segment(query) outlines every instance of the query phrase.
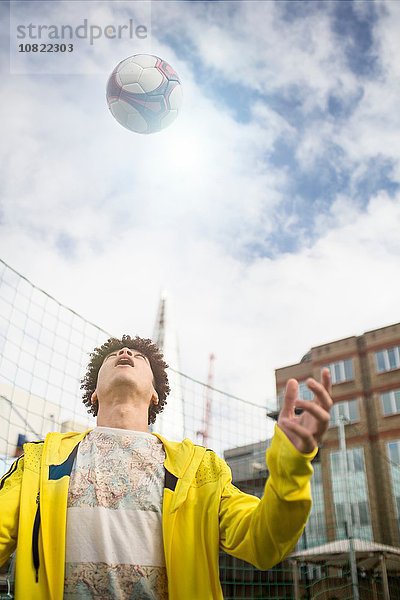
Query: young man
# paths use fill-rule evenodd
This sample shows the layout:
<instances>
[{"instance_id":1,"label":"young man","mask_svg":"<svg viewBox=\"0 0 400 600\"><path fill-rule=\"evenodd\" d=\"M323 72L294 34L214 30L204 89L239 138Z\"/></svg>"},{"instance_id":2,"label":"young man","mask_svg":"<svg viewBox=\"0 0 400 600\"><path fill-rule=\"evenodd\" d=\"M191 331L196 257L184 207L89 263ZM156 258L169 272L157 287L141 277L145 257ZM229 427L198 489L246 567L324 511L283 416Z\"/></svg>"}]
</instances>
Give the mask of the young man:
<instances>
[{"instance_id":1,"label":"young man","mask_svg":"<svg viewBox=\"0 0 400 600\"><path fill-rule=\"evenodd\" d=\"M262 499L243 493L232 484L229 466L213 452L190 441L171 442L147 430L164 406L169 389L165 362L157 347L149 340L124 336L120 340L112 338L93 352L82 385L85 403L97 418L97 427L82 433L49 433L44 442L25 444L24 453L0 481L0 565L5 563L16 547L16 600L56 600L77 598L161 600L221 600L222 594L219 579L218 558L220 548L263 569L268 569L282 560L294 547L304 528L311 507L310 480L312 473L311 461L328 426L331 404L329 370L322 371L322 384L312 379L307 382L315 398L306 402L297 399L297 382L291 379L287 385L284 403L267 457L269 476ZM304 409L301 415L295 415L295 408Z\"/></svg>"}]
</instances>

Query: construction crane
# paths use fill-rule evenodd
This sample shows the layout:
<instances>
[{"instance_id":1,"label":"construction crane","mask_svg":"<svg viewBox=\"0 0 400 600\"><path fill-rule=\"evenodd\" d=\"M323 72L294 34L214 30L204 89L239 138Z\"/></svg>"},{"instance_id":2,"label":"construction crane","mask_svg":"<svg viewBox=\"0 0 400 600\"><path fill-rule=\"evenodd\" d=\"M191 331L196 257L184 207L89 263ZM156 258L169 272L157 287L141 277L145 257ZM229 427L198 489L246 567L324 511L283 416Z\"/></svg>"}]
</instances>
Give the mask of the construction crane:
<instances>
[{"instance_id":1,"label":"construction crane","mask_svg":"<svg viewBox=\"0 0 400 600\"><path fill-rule=\"evenodd\" d=\"M208 372L207 385L205 393L204 413L203 424L203 430L197 431L197 435L200 439L202 445L207 446L209 434L209 428L211 415L213 383L214 379L214 366L215 356L212 352L209 356L209 368Z\"/></svg>"}]
</instances>

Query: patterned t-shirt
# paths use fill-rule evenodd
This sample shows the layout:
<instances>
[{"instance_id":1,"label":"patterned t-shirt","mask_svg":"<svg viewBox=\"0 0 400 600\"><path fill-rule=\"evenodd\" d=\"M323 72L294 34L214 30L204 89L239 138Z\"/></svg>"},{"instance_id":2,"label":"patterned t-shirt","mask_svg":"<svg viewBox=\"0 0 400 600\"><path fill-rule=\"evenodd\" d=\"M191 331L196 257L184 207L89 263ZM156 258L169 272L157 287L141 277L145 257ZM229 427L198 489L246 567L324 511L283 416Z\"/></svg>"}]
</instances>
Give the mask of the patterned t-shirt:
<instances>
[{"instance_id":1,"label":"patterned t-shirt","mask_svg":"<svg viewBox=\"0 0 400 600\"><path fill-rule=\"evenodd\" d=\"M168 596L163 547L161 513L164 482L164 465L165 453L162 443L154 436L148 433L102 427L97 427L84 438L79 446L69 485L67 517L64 598L69 600L95 598L105 600L166 600Z\"/></svg>"}]
</instances>

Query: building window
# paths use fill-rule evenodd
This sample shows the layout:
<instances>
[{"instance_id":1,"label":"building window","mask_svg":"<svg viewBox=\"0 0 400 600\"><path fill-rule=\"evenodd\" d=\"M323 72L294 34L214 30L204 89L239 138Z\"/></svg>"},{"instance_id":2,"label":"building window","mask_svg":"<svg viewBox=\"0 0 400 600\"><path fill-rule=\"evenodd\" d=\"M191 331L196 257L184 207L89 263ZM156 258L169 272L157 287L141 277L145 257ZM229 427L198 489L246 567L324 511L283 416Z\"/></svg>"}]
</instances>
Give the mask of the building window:
<instances>
[{"instance_id":1,"label":"building window","mask_svg":"<svg viewBox=\"0 0 400 600\"><path fill-rule=\"evenodd\" d=\"M298 394L300 399L305 400L312 400L313 396L313 394L306 384L305 381L301 381L300 383L299 381L299 387ZM283 388L278 391L277 398L278 402L278 406L282 407L285 394L285 392L286 388Z\"/></svg>"},{"instance_id":2,"label":"building window","mask_svg":"<svg viewBox=\"0 0 400 600\"><path fill-rule=\"evenodd\" d=\"M344 402L336 403L332 406L331 413L330 427L338 426L339 422L344 418L346 423L351 423L359 421L359 416L358 399L346 401Z\"/></svg>"},{"instance_id":3,"label":"building window","mask_svg":"<svg viewBox=\"0 0 400 600\"><path fill-rule=\"evenodd\" d=\"M345 359L347 360L339 361L325 366L330 370L332 384L334 384L349 381L354 379L353 368L353 363L352 359Z\"/></svg>"},{"instance_id":4,"label":"building window","mask_svg":"<svg viewBox=\"0 0 400 600\"><path fill-rule=\"evenodd\" d=\"M299 398L303 400L312 400L313 396L313 394L304 381L300 382L299 383Z\"/></svg>"},{"instance_id":5,"label":"building window","mask_svg":"<svg viewBox=\"0 0 400 600\"><path fill-rule=\"evenodd\" d=\"M400 441L395 441L387 443L390 466L391 475L392 483L392 491L395 502L397 515L397 522L399 533L400 531Z\"/></svg>"},{"instance_id":6,"label":"building window","mask_svg":"<svg viewBox=\"0 0 400 600\"><path fill-rule=\"evenodd\" d=\"M382 350L375 353L376 364L377 372L380 373L388 371L395 369L400 368L400 346L396 346L391 348Z\"/></svg>"},{"instance_id":7,"label":"building window","mask_svg":"<svg viewBox=\"0 0 400 600\"><path fill-rule=\"evenodd\" d=\"M364 453L363 448L353 448L346 451L348 474L348 480L347 485L352 488L348 490L348 497L350 504L354 537L361 539L369 540L373 539L369 504L368 500L367 481L364 458ZM337 539L344 539L347 537L346 526L346 489L341 466L341 452L333 452L330 454L331 464L331 476L336 519L336 527Z\"/></svg>"},{"instance_id":8,"label":"building window","mask_svg":"<svg viewBox=\"0 0 400 600\"><path fill-rule=\"evenodd\" d=\"M400 389L396 389L380 394L383 413L385 416L393 414L400 412Z\"/></svg>"},{"instance_id":9,"label":"building window","mask_svg":"<svg viewBox=\"0 0 400 600\"><path fill-rule=\"evenodd\" d=\"M321 463L315 461L313 464L314 471L314 475L311 481L311 487L313 502L312 510L303 535L299 543L298 548L299 550L327 543L326 521L324 497L324 487L322 477Z\"/></svg>"}]
</instances>

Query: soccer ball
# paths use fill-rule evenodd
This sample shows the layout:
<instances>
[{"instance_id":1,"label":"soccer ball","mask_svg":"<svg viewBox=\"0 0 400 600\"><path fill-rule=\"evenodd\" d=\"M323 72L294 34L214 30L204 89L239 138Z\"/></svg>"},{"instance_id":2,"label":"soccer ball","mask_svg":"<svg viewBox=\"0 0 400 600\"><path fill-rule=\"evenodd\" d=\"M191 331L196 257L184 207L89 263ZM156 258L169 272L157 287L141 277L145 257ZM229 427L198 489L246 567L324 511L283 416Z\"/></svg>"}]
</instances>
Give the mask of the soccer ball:
<instances>
[{"instance_id":1,"label":"soccer ball","mask_svg":"<svg viewBox=\"0 0 400 600\"><path fill-rule=\"evenodd\" d=\"M171 124L177 116L182 102L182 90L180 80L177 74L167 62L156 56L145 54L138 54L125 59L116 66L108 81L106 95L109 108L112 114L121 125L132 131L146 134L159 131Z\"/></svg>"}]
</instances>

